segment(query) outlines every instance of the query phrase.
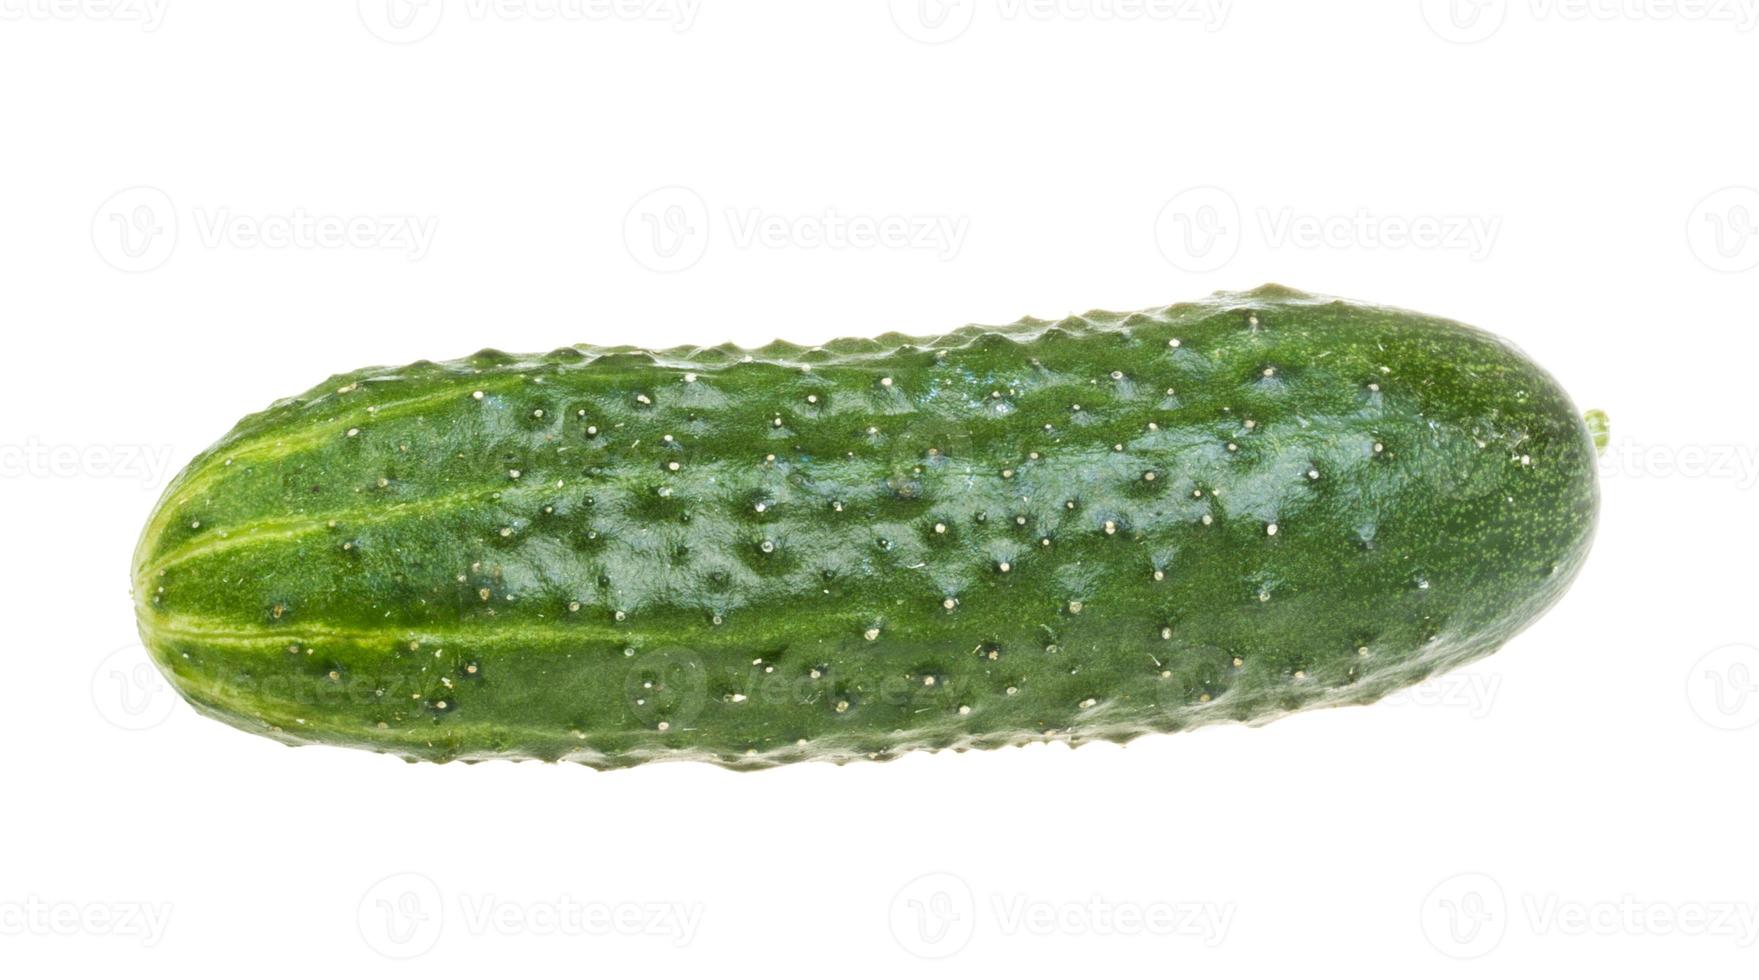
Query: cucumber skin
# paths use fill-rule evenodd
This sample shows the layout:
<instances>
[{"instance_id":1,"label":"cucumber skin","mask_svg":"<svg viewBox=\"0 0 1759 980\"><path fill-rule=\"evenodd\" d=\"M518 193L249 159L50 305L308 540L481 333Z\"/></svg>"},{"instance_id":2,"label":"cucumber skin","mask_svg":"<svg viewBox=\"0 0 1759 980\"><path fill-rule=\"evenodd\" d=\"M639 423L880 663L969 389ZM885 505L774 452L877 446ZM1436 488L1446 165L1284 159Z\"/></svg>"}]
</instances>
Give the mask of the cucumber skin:
<instances>
[{"instance_id":1,"label":"cucumber skin","mask_svg":"<svg viewBox=\"0 0 1759 980\"><path fill-rule=\"evenodd\" d=\"M344 744L429 761L535 758L610 768L681 757L748 769L804 760L888 759L908 749L987 748L1045 739L1118 741L1225 720L1257 724L1298 709L1366 702L1494 651L1558 599L1586 557L1597 514L1596 453L1580 415L1553 379L1506 342L1455 322L1269 287L1170 307L958 330L944 336L657 351L582 346L528 358L486 351L460 361L357 370L243 420L168 486L137 547L133 588L142 640L173 685L202 713L290 744Z\"/></svg>"}]
</instances>

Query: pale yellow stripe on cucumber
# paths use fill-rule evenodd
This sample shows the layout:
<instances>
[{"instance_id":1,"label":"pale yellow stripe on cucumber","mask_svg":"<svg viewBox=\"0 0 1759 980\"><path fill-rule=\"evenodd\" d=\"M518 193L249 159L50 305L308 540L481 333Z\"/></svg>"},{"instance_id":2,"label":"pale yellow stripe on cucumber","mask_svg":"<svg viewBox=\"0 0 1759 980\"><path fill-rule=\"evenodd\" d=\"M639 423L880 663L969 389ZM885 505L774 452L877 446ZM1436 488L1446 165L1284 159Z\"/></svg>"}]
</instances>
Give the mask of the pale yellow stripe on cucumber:
<instances>
[{"instance_id":1,"label":"pale yellow stripe on cucumber","mask_svg":"<svg viewBox=\"0 0 1759 980\"><path fill-rule=\"evenodd\" d=\"M149 640L159 638L237 647L271 646L277 649L342 643L362 647L382 646L386 651L409 649L409 644L417 644L415 650L431 652L448 644L468 646L472 641L501 643L524 640L549 646L588 641L625 642L630 631L576 619L559 619L552 624L488 622L465 625L415 628L405 627L372 628L342 627L317 622L283 626L271 626L175 614L156 613L139 624Z\"/></svg>"},{"instance_id":2,"label":"pale yellow stripe on cucumber","mask_svg":"<svg viewBox=\"0 0 1759 980\"><path fill-rule=\"evenodd\" d=\"M227 551L243 545L280 540L285 541L334 527L339 530L356 529L408 517L430 516L477 503L501 491L492 489L477 489L467 492L389 504L371 509L353 509L331 512L298 519L265 520L243 525L235 529L218 529L211 535L161 555L142 571L142 581L149 580L170 569L191 560Z\"/></svg>"},{"instance_id":3,"label":"pale yellow stripe on cucumber","mask_svg":"<svg viewBox=\"0 0 1759 980\"><path fill-rule=\"evenodd\" d=\"M270 438L248 439L216 451L193 477L175 488L175 494L158 508L155 520L145 533L154 537L187 505L212 487L229 470L241 463L274 463L288 458L299 452L318 447L330 439L350 438L349 432L361 433L367 426L417 416L430 409L450 404L460 398L475 400L474 393L499 394L505 393L485 384L482 378L462 378L456 389L378 405L374 412L364 405L348 414L338 414Z\"/></svg>"}]
</instances>

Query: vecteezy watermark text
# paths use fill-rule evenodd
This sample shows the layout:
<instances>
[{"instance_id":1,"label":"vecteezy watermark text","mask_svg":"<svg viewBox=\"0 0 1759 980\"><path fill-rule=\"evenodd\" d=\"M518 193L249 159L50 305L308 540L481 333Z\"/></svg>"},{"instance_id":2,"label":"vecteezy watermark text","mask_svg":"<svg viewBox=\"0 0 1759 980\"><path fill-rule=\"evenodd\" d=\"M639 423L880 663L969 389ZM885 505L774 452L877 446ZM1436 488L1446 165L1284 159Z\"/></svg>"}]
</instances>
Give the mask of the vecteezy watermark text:
<instances>
[{"instance_id":1,"label":"vecteezy watermark text","mask_svg":"<svg viewBox=\"0 0 1759 980\"><path fill-rule=\"evenodd\" d=\"M1601 456L1598 465L1602 479L1676 479L1721 481L1745 492L1759 485L1759 444L1743 445L1734 443L1650 444L1628 439L1614 439Z\"/></svg>"},{"instance_id":2,"label":"vecteezy watermark text","mask_svg":"<svg viewBox=\"0 0 1759 980\"><path fill-rule=\"evenodd\" d=\"M1169 198L1155 219L1154 238L1166 261L1187 272L1213 272L1227 265L1253 235L1270 249L1407 250L1459 253L1477 262L1489 256L1504 226L1502 216L1465 213L1410 213L1382 212L1363 207L1341 212L1307 212L1289 206L1243 209L1232 193L1215 185L1189 188Z\"/></svg>"},{"instance_id":3,"label":"vecteezy watermark text","mask_svg":"<svg viewBox=\"0 0 1759 980\"><path fill-rule=\"evenodd\" d=\"M192 213L200 242L205 248L332 249L381 250L404 253L412 262L423 258L432 244L438 218L407 215L335 215L315 213L297 207L284 214L255 215L237 213L225 206L211 210L198 207Z\"/></svg>"},{"instance_id":4,"label":"vecteezy watermark text","mask_svg":"<svg viewBox=\"0 0 1759 980\"><path fill-rule=\"evenodd\" d=\"M156 31L164 21L169 0L0 0L0 22L66 22L83 21L138 25L143 32Z\"/></svg>"},{"instance_id":5,"label":"vecteezy watermark text","mask_svg":"<svg viewBox=\"0 0 1759 980\"><path fill-rule=\"evenodd\" d=\"M675 33L692 29L702 8L702 0L459 0L450 4L443 0L356 0L361 23L377 38L395 44L410 44L427 38L439 27L450 7L472 23L525 21L544 24L562 23L650 22L668 24Z\"/></svg>"},{"instance_id":6,"label":"vecteezy watermark text","mask_svg":"<svg viewBox=\"0 0 1759 980\"><path fill-rule=\"evenodd\" d=\"M640 264L656 272L679 272L696 264L706 254L712 238L721 236L735 249L878 250L914 251L928 254L943 262L955 258L962 248L970 227L970 217L944 214L848 213L831 206L805 213L786 214L758 207L727 207L714 212L700 194L688 187L672 186L653 190L637 201L626 214L623 231L626 250Z\"/></svg>"},{"instance_id":7,"label":"vecteezy watermark text","mask_svg":"<svg viewBox=\"0 0 1759 980\"><path fill-rule=\"evenodd\" d=\"M143 487L155 486L163 481L172 463L174 447L137 444L72 444L47 442L31 437L20 443L0 444L0 479L113 479L136 480Z\"/></svg>"},{"instance_id":8,"label":"vecteezy watermark text","mask_svg":"<svg viewBox=\"0 0 1759 980\"><path fill-rule=\"evenodd\" d=\"M1195 24L1210 32L1223 28L1230 14L1233 0L993 0L985 6L978 0L889 0L893 23L904 36L926 44L944 43L963 35L973 23L1076 23L1081 22L1139 24L1161 22Z\"/></svg>"},{"instance_id":9,"label":"vecteezy watermark text","mask_svg":"<svg viewBox=\"0 0 1759 980\"><path fill-rule=\"evenodd\" d=\"M432 215L327 213L302 207L266 212L242 212L227 206L191 208L187 223L195 229L197 244L209 249L254 250L333 250L380 251L406 256L412 262L426 257L437 233L438 218ZM166 191L141 185L117 192L98 206L91 223L92 242L101 259L122 272L149 272L167 263L177 247L186 218Z\"/></svg>"},{"instance_id":10,"label":"vecteezy watermark text","mask_svg":"<svg viewBox=\"0 0 1759 980\"><path fill-rule=\"evenodd\" d=\"M1744 950L1759 940L1759 902L1743 900L1673 900L1641 898L1630 893L1586 898L1561 895L1553 891L1517 893L1515 902L1493 876L1469 872L1447 878L1431 889L1422 902L1420 919L1424 935L1436 950L1455 959L1475 959L1493 951L1511 929L1521 928L1538 937L1684 936L1723 939Z\"/></svg>"},{"instance_id":11,"label":"vecteezy watermark text","mask_svg":"<svg viewBox=\"0 0 1759 980\"><path fill-rule=\"evenodd\" d=\"M964 878L948 872L934 872L910 880L895 893L888 909L890 931L901 948L923 959L943 959L956 954L969 944L981 923L1003 936L1150 936L1195 940L1213 948L1225 941L1237 910L1232 902L1156 899L1117 899L1096 895L1078 899L1036 896L1015 892L989 894L982 903Z\"/></svg>"},{"instance_id":12,"label":"vecteezy watermark text","mask_svg":"<svg viewBox=\"0 0 1759 980\"><path fill-rule=\"evenodd\" d=\"M32 895L20 900L0 901L0 937L23 936L102 936L134 939L147 949L156 946L164 938L173 907L166 902L106 901L74 901L50 899Z\"/></svg>"},{"instance_id":13,"label":"vecteezy watermark text","mask_svg":"<svg viewBox=\"0 0 1759 980\"><path fill-rule=\"evenodd\" d=\"M693 942L704 918L702 903L670 901L580 900L567 893L531 899L468 892L455 895L456 920L469 935L573 937L656 937L680 948ZM357 922L362 939L370 948L392 959L409 959L425 954L437 944L451 918L443 890L430 877L416 872L403 872L380 879L364 892L357 906Z\"/></svg>"},{"instance_id":14,"label":"vecteezy watermark text","mask_svg":"<svg viewBox=\"0 0 1759 980\"><path fill-rule=\"evenodd\" d=\"M1521 12L1530 22L1661 22L1670 21L1732 25L1736 31L1750 31L1759 21L1759 0L1527 0L1523 4L1510 0L1419 0L1423 18L1436 35L1450 42L1468 44L1482 41L1497 33L1507 21L1512 10Z\"/></svg>"}]
</instances>

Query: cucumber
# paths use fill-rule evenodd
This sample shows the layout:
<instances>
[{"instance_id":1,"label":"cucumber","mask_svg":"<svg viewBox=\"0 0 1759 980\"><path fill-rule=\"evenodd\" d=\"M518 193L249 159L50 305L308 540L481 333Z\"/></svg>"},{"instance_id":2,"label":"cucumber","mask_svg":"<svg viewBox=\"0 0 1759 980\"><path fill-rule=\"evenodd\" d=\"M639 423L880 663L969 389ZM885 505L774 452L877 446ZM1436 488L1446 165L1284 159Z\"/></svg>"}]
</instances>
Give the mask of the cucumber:
<instances>
[{"instance_id":1,"label":"cucumber","mask_svg":"<svg viewBox=\"0 0 1759 980\"><path fill-rule=\"evenodd\" d=\"M608 768L677 757L751 769L802 760L888 759L910 749L988 748L1044 739L1118 741L1220 721L1260 723L1303 708L1364 703L1492 652L1556 601L1585 560L1597 516L1596 454L1589 428L1555 380L1508 343L1455 322L1271 287L1147 310L964 328L939 337L670 349L576 346L533 357L498 353L347 373L245 419L174 479L147 524L134 559L133 589L142 639L170 681L201 713L290 744L327 743L434 761L532 757Z\"/></svg>"}]
</instances>

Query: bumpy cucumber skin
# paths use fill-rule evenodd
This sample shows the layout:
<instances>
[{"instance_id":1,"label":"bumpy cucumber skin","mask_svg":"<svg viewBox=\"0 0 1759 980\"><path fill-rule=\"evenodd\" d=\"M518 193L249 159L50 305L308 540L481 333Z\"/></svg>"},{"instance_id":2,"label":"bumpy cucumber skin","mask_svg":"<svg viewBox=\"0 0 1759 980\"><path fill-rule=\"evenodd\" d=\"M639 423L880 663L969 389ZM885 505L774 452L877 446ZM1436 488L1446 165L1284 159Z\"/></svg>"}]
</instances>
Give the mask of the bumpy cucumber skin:
<instances>
[{"instance_id":1,"label":"bumpy cucumber skin","mask_svg":"<svg viewBox=\"0 0 1759 980\"><path fill-rule=\"evenodd\" d=\"M1586 558L1597 512L1595 452L1583 419L1554 380L1507 343L1459 323L1268 287L1170 307L958 330L944 336L655 351L581 346L530 358L487 351L460 361L358 370L250 417L188 466L167 490L138 544L133 582L142 638L173 685L204 714L289 743L336 743L433 761L536 757L608 768L679 757L750 769L803 760L887 759L910 749L987 748L1042 739L1117 741L1219 721L1259 723L1302 708L1365 702L1492 652L1556 601Z\"/></svg>"}]
</instances>

